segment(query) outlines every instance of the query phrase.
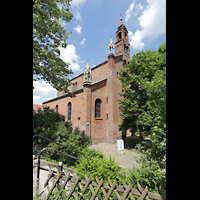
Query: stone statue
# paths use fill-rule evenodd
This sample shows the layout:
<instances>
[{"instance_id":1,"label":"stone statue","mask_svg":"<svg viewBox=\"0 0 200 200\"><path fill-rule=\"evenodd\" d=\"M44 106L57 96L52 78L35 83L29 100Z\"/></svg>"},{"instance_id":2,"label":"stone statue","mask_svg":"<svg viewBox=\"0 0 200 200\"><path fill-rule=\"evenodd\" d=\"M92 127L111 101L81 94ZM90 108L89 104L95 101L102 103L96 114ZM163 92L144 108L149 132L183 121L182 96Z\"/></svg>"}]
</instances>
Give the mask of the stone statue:
<instances>
[{"instance_id":1,"label":"stone statue","mask_svg":"<svg viewBox=\"0 0 200 200\"><path fill-rule=\"evenodd\" d=\"M112 53L112 48L114 53L114 44L112 40L112 36L110 36L110 40L108 46L108 54L111 53Z\"/></svg>"},{"instance_id":2,"label":"stone statue","mask_svg":"<svg viewBox=\"0 0 200 200\"><path fill-rule=\"evenodd\" d=\"M92 79L90 66L89 65L89 60L87 60L87 64L84 70L84 83L87 82L91 82Z\"/></svg>"}]
</instances>

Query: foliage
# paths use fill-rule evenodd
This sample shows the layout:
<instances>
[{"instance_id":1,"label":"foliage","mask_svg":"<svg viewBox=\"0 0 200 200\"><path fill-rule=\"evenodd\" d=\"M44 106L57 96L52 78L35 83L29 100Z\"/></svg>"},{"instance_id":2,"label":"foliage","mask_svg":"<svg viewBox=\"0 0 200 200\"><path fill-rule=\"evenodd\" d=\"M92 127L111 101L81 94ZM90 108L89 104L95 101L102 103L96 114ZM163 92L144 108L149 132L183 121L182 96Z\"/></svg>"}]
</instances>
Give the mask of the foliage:
<instances>
[{"instance_id":1,"label":"foliage","mask_svg":"<svg viewBox=\"0 0 200 200\"><path fill-rule=\"evenodd\" d=\"M134 134L138 134L141 136L147 136L150 140L145 140L136 147L144 154L138 161L140 164L140 169L134 169L130 170L130 174L124 177L136 187L138 181L142 187L148 186L149 190L158 193L160 184L165 182L165 173L161 170L165 169L166 161L166 45L165 43L158 48L158 51L142 51L133 56L131 61L121 70L119 78L122 82L122 92L120 95L124 97L123 100L117 100L120 104L119 109L121 110L122 122L119 126L120 130L124 131L129 129Z\"/></svg>"},{"instance_id":2,"label":"foliage","mask_svg":"<svg viewBox=\"0 0 200 200\"><path fill-rule=\"evenodd\" d=\"M159 186L163 183L165 183L164 174L159 165L158 161L154 160L149 161L146 155L142 155L141 157L136 159L136 161L140 164L141 164L140 168L137 168L129 169L129 173L125 176L125 181L126 181L132 185L136 190L137 188L137 183L139 183L144 189L147 185L148 188L148 191L156 193L160 193L159 188Z\"/></svg>"},{"instance_id":3,"label":"foliage","mask_svg":"<svg viewBox=\"0 0 200 200\"><path fill-rule=\"evenodd\" d=\"M89 136L85 135L85 136L81 135L79 129L75 127L74 131L70 122L64 122L65 117L61 114L57 113L54 109L50 109L49 107L43 107L43 110L41 110L37 113L33 111L33 135L40 135L52 140L63 145L75 150L80 151L81 151L91 143L91 140ZM35 137L33 141L33 145L36 145L42 148L47 147L47 146L60 151L71 155L77 157L79 156L78 153L64 147L51 142L50 142L38 137ZM62 156L59 154L49 150L50 151L45 151L42 155L43 158L49 160L53 161L51 160L63 161L63 163L67 163L67 160L66 156ZM74 165L75 160L70 158L68 160L69 161L68 165Z\"/></svg>"},{"instance_id":4,"label":"foliage","mask_svg":"<svg viewBox=\"0 0 200 200\"><path fill-rule=\"evenodd\" d=\"M89 136L85 135L84 136L80 134L80 132L78 128L72 129L72 124L69 122L59 122L58 125L57 130L55 133L55 137L54 141L70 148L72 148L70 149L68 149L62 146L58 145L54 143L49 143L49 145L48 146L58 150L65 153L69 154L75 157L80 157L81 154L75 151L71 150L72 149L74 149L78 151L81 151L88 146L91 142L91 140ZM49 153L49 152L45 154L45 155L47 159L58 160L62 161L63 163L67 163L67 158L55 153ZM68 166L72 166L75 164L76 160L68 157Z\"/></svg>"},{"instance_id":5,"label":"foliage","mask_svg":"<svg viewBox=\"0 0 200 200\"><path fill-rule=\"evenodd\" d=\"M85 179L85 175L86 173L88 177L91 176L91 180L94 181L96 181L96 176L101 180L102 177L104 181L107 182L108 178L108 177L112 180L119 180L119 172L121 169L122 168L118 166L118 163L116 163L114 158L107 159L100 151L88 150L89 149L85 150L82 152L86 155L81 157L81 161L78 163L77 163L75 167L77 171L77 174L79 174L81 178Z\"/></svg>"},{"instance_id":6,"label":"foliage","mask_svg":"<svg viewBox=\"0 0 200 200\"><path fill-rule=\"evenodd\" d=\"M52 109L48 108L50 107L43 107L43 110L39 110L39 113L33 112L33 135L39 135L43 136L52 140L54 140L56 136L55 133L57 129L58 123L59 122L64 121L64 115L62 115L54 111L56 110ZM34 145L41 146L39 147L44 147L48 146L49 142L41 138L36 137L34 140Z\"/></svg>"},{"instance_id":7,"label":"foliage","mask_svg":"<svg viewBox=\"0 0 200 200\"><path fill-rule=\"evenodd\" d=\"M166 45L165 43L159 47L157 51L142 51L133 56L131 61L121 70L119 78L122 82L122 92L120 95L124 97L123 100L117 100L120 104L119 109L121 110L122 122L119 126L120 130L124 131L129 129L134 134L139 134L142 136L147 136L150 138L151 144L146 152L149 160L158 160L160 167L164 167L166 147Z\"/></svg>"},{"instance_id":8,"label":"foliage","mask_svg":"<svg viewBox=\"0 0 200 200\"><path fill-rule=\"evenodd\" d=\"M67 44L66 41L68 37L71 32L67 32L65 28L60 24L63 22L68 22L72 19L73 15L69 10L70 2L72 0L33 0L33 79L34 81L42 79L46 81L54 87L55 89L60 90L64 88L65 92L69 92L67 88L70 83L68 77L66 79L67 75L74 73L69 68L69 63L65 63L60 57L60 51L58 47L62 47L66 48Z\"/></svg>"},{"instance_id":9,"label":"foliage","mask_svg":"<svg viewBox=\"0 0 200 200\"><path fill-rule=\"evenodd\" d=\"M82 156L81 155L81 160L80 162L76 164L75 168L77 171L77 175L81 175L80 176L81 179L85 179L85 175L86 173L89 178L91 175L91 180L96 182L96 175L99 179L99 180L103 179L103 182L106 183L108 182L108 176L111 180L112 181L116 181L117 183L118 184L122 182L120 179L120 170L122 170L122 168L116 163L114 158L112 159L111 157L108 159L104 156L102 152L90 149L84 149L83 152L86 155ZM97 196L98 198L99 199L103 199L103 194L100 190ZM86 195L91 193L89 189L89 187L86 191ZM114 195L113 193L111 197Z\"/></svg>"}]
</instances>

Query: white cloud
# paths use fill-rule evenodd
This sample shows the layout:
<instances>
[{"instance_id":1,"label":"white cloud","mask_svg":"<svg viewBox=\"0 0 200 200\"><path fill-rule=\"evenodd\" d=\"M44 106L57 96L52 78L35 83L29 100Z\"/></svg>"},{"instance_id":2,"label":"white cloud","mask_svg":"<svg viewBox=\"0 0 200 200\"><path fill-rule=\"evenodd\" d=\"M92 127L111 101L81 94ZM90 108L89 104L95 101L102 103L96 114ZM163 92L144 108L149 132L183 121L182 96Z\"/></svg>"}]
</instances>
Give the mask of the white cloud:
<instances>
[{"instance_id":1,"label":"white cloud","mask_svg":"<svg viewBox=\"0 0 200 200\"><path fill-rule=\"evenodd\" d=\"M74 6L78 7L87 1L85 0L72 0L72 2L70 3L72 7L76 7Z\"/></svg>"},{"instance_id":2,"label":"white cloud","mask_svg":"<svg viewBox=\"0 0 200 200\"><path fill-rule=\"evenodd\" d=\"M143 41L145 38L149 37L153 38L163 34L166 32L166 0L151 0L147 1L148 4L146 8L138 18L139 24L141 28L141 30L135 30L137 31L133 34L130 30L130 44L132 48L136 49L140 49L145 45ZM137 7L140 9L143 9L142 5L140 4L139 3Z\"/></svg>"},{"instance_id":3,"label":"white cloud","mask_svg":"<svg viewBox=\"0 0 200 200\"><path fill-rule=\"evenodd\" d=\"M82 27L80 25L76 25L78 26L73 29L79 34L81 33L81 31Z\"/></svg>"},{"instance_id":4,"label":"white cloud","mask_svg":"<svg viewBox=\"0 0 200 200\"><path fill-rule=\"evenodd\" d=\"M39 102L38 101L41 97L42 96L33 95L33 103Z\"/></svg>"},{"instance_id":5,"label":"white cloud","mask_svg":"<svg viewBox=\"0 0 200 200\"><path fill-rule=\"evenodd\" d=\"M134 0L129 7L126 12L125 21L126 22L131 18L131 14L133 17L138 15L143 9L143 5L140 3L135 6L135 4L136 0ZM133 10L134 8L134 12Z\"/></svg>"},{"instance_id":6,"label":"white cloud","mask_svg":"<svg viewBox=\"0 0 200 200\"><path fill-rule=\"evenodd\" d=\"M38 82L39 81L34 81L33 84L34 87L33 92L33 103L36 104L37 104L40 99L43 98L45 99L50 96L53 98L55 95L56 89L55 89L49 84L44 81Z\"/></svg>"},{"instance_id":7,"label":"white cloud","mask_svg":"<svg viewBox=\"0 0 200 200\"><path fill-rule=\"evenodd\" d=\"M140 2L137 7L139 8L137 9L143 10L143 7Z\"/></svg>"},{"instance_id":8,"label":"white cloud","mask_svg":"<svg viewBox=\"0 0 200 200\"><path fill-rule=\"evenodd\" d=\"M85 0L72 0L72 2L70 3L73 9L73 13L74 13L76 20L81 20L82 18L81 17L80 10L80 6L81 6L87 1Z\"/></svg>"},{"instance_id":9,"label":"white cloud","mask_svg":"<svg viewBox=\"0 0 200 200\"><path fill-rule=\"evenodd\" d=\"M151 0L150 2L149 0L149 5L148 7L143 13L140 17L139 20L140 25L150 37L151 36L155 34L158 35L162 34L166 32L166 0Z\"/></svg>"},{"instance_id":10,"label":"white cloud","mask_svg":"<svg viewBox=\"0 0 200 200\"><path fill-rule=\"evenodd\" d=\"M138 49L142 49L144 46L144 42L142 42L143 37L144 38L143 34L144 33L139 30L137 30L134 35L133 32L129 31L128 33L129 33L130 42L130 46L132 46L134 48Z\"/></svg>"},{"instance_id":11,"label":"white cloud","mask_svg":"<svg viewBox=\"0 0 200 200\"><path fill-rule=\"evenodd\" d=\"M76 10L74 11L76 20L81 20L81 18L82 20L81 15L79 10Z\"/></svg>"},{"instance_id":12,"label":"white cloud","mask_svg":"<svg viewBox=\"0 0 200 200\"><path fill-rule=\"evenodd\" d=\"M79 60L79 56L76 53L76 47L73 45L67 45L67 47L65 48L59 47L60 53L60 57L64 62L69 63L70 63L69 68L73 70L71 71L80 71L80 65L78 64Z\"/></svg>"},{"instance_id":13,"label":"white cloud","mask_svg":"<svg viewBox=\"0 0 200 200\"><path fill-rule=\"evenodd\" d=\"M135 2L135 0L134 0L129 7L126 12L125 21L126 22L130 19L131 15L131 13L133 10Z\"/></svg>"},{"instance_id":14,"label":"white cloud","mask_svg":"<svg viewBox=\"0 0 200 200\"><path fill-rule=\"evenodd\" d=\"M86 39L87 38L83 38L83 40L79 43L82 45L85 43Z\"/></svg>"}]
</instances>

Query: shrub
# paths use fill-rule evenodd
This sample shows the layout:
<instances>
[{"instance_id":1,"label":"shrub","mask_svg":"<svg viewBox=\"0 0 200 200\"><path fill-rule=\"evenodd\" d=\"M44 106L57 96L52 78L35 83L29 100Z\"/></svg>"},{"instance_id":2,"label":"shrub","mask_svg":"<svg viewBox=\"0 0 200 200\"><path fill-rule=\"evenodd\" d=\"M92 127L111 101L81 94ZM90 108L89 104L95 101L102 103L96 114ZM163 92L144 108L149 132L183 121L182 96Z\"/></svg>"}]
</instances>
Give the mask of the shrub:
<instances>
[{"instance_id":1,"label":"shrub","mask_svg":"<svg viewBox=\"0 0 200 200\"><path fill-rule=\"evenodd\" d=\"M163 183L165 183L164 173L161 169L159 165L158 161L154 160L148 160L146 155L142 155L141 158L137 159L137 162L141 164L140 168L138 169L134 168L129 170L129 173L127 177L126 178L131 184L134 188L137 188L137 181L144 189L147 185L148 188L148 191L156 193L160 193L159 188L159 186Z\"/></svg>"},{"instance_id":2,"label":"shrub","mask_svg":"<svg viewBox=\"0 0 200 200\"><path fill-rule=\"evenodd\" d=\"M120 181L121 183L120 176L120 171L122 168L118 166L118 164L119 163L115 162L115 159L110 157L108 160L105 156L104 156L102 152L93 150L91 149L84 149L83 152L86 155L81 156L81 160L77 164L76 162L75 168L77 171L77 175L80 175L80 178L85 180L85 173L89 178L91 175L91 180L96 182L96 175L99 179L100 181L102 178L104 183L108 183L108 178L110 178L112 182L115 181L119 185ZM98 196L97 194L98 199L103 199L103 195L102 191L99 191ZM91 193L89 189L88 187L85 194L89 194ZM111 197L114 195L112 193Z\"/></svg>"},{"instance_id":3,"label":"shrub","mask_svg":"<svg viewBox=\"0 0 200 200\"><path fill-rule=\"evenodd\" d=\"M59 122L58 125L57 130L55 133L55 139L54 141L61 144L66 146L72 149L69 149L63 147L54 143L49 143L49 145L48 146L58 150L65 153L69 154L75 157L80 157L80 154L72 150L70 150L73 149L74 149L78 151L81 151L88 146L91 142L91 140L89 136L85 135L86 136L81 135L79 130L78 128L72 129L72 124L68 122ZM61 161L65 164L67 163L67 157L63 157L63 156L54 152L48 152L44 154L45 158L48 159L54 160ZM68 157L68 166L72 166L75 164L76 160Z\"/></svg>"},{"instance_id":4,"label":"shrub","mask_svg":"<svg viewBox=\"0 0 200 200\"><path fill-rule=\"evenodd\" d=\"M118 163L114 161L116 160L113 158L107 159L100 151L90 150L92 149L87 149L83 151L85 154L85 156L81 156L81 161L78 162L75 167L77 171L77 174L80 175L81 178L85 179L85 175L86 173L88 177L91 176L91 180L94 181L96 181L96 175L100 181L102 177L105 183L108 179L108 176L112 181L117 180L115 181L119 180L119 172L122 168L118 166Z\"/></svg>"}]
</instances>

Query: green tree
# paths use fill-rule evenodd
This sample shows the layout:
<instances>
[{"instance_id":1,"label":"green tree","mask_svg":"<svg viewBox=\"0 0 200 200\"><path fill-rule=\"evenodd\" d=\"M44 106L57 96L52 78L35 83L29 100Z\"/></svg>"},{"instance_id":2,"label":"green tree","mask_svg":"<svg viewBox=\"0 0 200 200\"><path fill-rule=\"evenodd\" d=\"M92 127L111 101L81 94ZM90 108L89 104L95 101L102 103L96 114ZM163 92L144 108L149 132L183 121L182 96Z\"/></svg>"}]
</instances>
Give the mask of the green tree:
<instances>
[{"instance_id":1,"label":"green tree","mask_svg":"<svg viewBox=\"0 0 200 200\"><path fill-rule=\"evenodd\" d=\"M62 146L58 145L54 143L49 143L49 145L48 146L58 150L62 152L66 153L75 157L80 157L82 154L72 150L72 149L76 150L80 152L85 148L91 143L91 139L90 136L84 135L84 136L80 134L80 130L77 128L76 127L73 131L72 124L69 122L59 122L57 125L57 129L54 134L55 134L55 137L54 141L70 148L71 149L68 149ZM53 160L62 161L66 164L67 162L67 158L65 157L60 156L59 154L55 154L54 152L50 153L47 153L45 154L46 158L49 158ZM76 160L68 157L68 166L73 166L76 162Z\"/></svg>"},{"instance_id":2,"label":"green tree","mask_svg":"<svg viewBox=\"0 0 200 200\"><path fill-rule=\"evenodd\" d=\"M122 92L120 95L124 97L123 100L117 100L120 104L119 109L121 110L122 122L119 126L120 130L124 131L129 129L134 134L139 134L142 136L146 136L150 138L151 143L150 147L146 141L145 146L148 147L145 153L147 155L147 159L152 160L157 160L161 168L163 168L165 163L166 141L166 45L165 43L159 47L157 51L142 51L133 56L131 61L121 70L119 78L122 82Z\"/></svg>"},{"instance_id":3,"label":"green tree","mask_svg":"<svg viewBox=\"0 0 200 200\"><path fill-rule=\"evenodd\" d=\"M68 37L71 32L67 32L65 28L60 24L63 22L70 22L73 16L69 10L70 2L72 0L33 0L33 79L34 81L42 79L48 82L53 87L58 90L64 89L65 92L68 92L67 88L70 84L67 76L74 73L69 68L69 63L66 64L60 57L60 51L58 47L62 47L66 48L67 44L66 41Z\"/></svg>"},{"instance_id":4,"label":"green tree","mask_svg":"<svg viewBox=\"0 0 200 200\"><path fill-rule=\"evenodd\" d=\"M71 150L72 149L74 149L78 151L82 151L85 148L91 143L91 139L89 136L85 135L86 136L81 135L79 129L75 127L74 131L70 122L64 122L65 120L65 116L59 113L55 112L55 110L48 107L43 107L43 110L41 110L37 113L33 111L33 135L39 135L45 137L70 148L72 148L68 149L62 146L49 141L47 141L44 139L39 137L35 137L33 140L33 145L39 147L43 148L47 146L60 151L71 155L76 157L80 157L81 156L78 152ZM43 159L52 160L63 161L66 165L67 161L67 158L62 156L54 151L48 150L50 151L45 151L42 155ZM70 165L74 165L76 160L71 158L68 158L68 164ZM37 156L40 148L33 147L34 151Z\"/></svg>"},{"instance_id":5,"label":"green tree","mask_svg":"<svg viewBox=\"0 0 200 200\"><path fill-rule=\"evenodd\" d=\"M38 113L34 112L33 113L33 135L40 135L42 136L50 139L53 140L56 138L56 134L55 133L57 130L58 126L58 122L60 122L64 121L65 118L64 115L62 115L54 111L56 110L52 109L48 108L50 107L43 107L43 110L40 110ZM41 147L46 147L49 143L49 142L41 138L37 137L36 137L33 142L35 143L33 144Z\"/></svg>"}]
</instances>

